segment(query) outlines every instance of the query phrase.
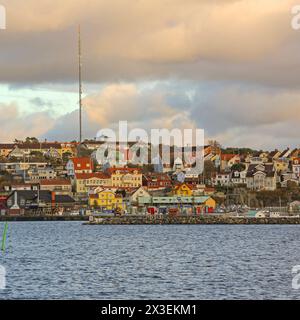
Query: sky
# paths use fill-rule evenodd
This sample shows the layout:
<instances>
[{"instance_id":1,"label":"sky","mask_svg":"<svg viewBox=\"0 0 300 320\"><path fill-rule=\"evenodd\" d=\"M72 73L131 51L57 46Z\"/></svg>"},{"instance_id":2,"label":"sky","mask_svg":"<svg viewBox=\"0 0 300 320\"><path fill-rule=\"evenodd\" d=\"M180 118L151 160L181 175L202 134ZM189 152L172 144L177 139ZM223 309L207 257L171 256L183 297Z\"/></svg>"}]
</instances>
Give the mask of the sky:
<instances>
[{"instance_id":1,"label":"sky","mask_svg":"<svg viewBox=\"0 0 300 320\"><path fill-rule=\"evenodd\" d=\"M78 84L77 35L78 25L81 24L82 46L83 109L84 138L94 138L101 128L116 128L118 121L128 120L130 128L142 128L148 130L157 128L204 129L206 139L217 139L223 146L246 147L270 150L274 148L300 147L300 31L291 28L292 6L300 4L300 0L78 0L0 0L0 4L6 8L7 29L0 31L0 142L7 142L32 136L51 141L78 139Z\"/></svg>"}]
</instances>

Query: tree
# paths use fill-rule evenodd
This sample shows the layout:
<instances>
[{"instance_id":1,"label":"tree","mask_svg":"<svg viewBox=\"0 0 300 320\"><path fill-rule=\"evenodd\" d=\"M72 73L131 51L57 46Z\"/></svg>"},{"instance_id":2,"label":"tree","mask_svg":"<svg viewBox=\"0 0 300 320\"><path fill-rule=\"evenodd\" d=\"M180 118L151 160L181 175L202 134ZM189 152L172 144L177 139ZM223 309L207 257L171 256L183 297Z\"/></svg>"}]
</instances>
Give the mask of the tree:
<instances>
[{"instance_id":1,"label":"tree","mask_svg":"<svg viewBox=\"0 0 300 320\"><path fill-rule=\"evenodd\" d=\"M25 142L26 143L39 143L39 140L35 137L26 137Z\"/></svg>"},{"instance_id":2,"label":"tree","mask_svg":"<svg viewBox=\"0 0 300 320\"><path fill-rule=\"evenodd\" d=\"M205 181L210 180L211 180L211 178L215 175L216 171L216 169L214 165L210 160L206 160L205 162L204 160L204 169L203 173L204 179Z\"/></svg>"},{"instance_id":3,"label":"tree","mask_svg":"<svg viewBox=\"0 0 300 320\"><path fill-rule=\"evenodd\" d=\"M244 164L240 163L235 163L237 164L233 164L231 168L232 171L238 171L240 172L245 170L246 168L246 166Z\"/></svg>"}]
</instances>

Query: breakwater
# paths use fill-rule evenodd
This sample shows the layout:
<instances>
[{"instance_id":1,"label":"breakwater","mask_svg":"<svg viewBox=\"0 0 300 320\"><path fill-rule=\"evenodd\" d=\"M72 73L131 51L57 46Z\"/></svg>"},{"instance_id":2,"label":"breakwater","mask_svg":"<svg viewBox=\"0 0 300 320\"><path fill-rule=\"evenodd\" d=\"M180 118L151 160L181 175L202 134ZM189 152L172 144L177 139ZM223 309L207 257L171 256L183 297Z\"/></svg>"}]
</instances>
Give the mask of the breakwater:
<instances>
[{"instance_id":1,"label":"breakwater","mask_svg":"<svg viewBox=\"0 0 300 320\"><path fill-rule=\"evenodd\" d=\"M238 225L247 224L251 225L264 224L300 224L300 217L289 217L267 218L258 218L236 217L214 216L178 216L174 217L168 216L123 216L121 217L116 217L94 218L94 221L90 221L84 224L91 225L143 225L180 224L189 224L193 225L200 224L223 224L232 225L236 224Z\"/></svg>"},{"instance_id":2,"label":"breakwater","mask_svg":"<svg viewBox=\"0 0 300 320\"><path fill-rule=\"evenodd\" d=\"M88 221L88 216L65 216L45 215L36 215L32 216L26 215L22 215L18 216L0 216L0 222L8 222L29 221L27 222L34 221Z\"/></svg>"}]
</instances>

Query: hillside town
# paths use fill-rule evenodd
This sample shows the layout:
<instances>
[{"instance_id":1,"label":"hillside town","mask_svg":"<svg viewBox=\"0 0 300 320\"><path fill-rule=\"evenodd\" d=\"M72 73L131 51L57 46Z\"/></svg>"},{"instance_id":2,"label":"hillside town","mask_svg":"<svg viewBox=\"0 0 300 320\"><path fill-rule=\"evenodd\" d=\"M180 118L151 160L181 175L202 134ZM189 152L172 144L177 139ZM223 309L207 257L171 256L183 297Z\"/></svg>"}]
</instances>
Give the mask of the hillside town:
<instances>
[{"instance_id":1,"label":"hillside town","mask_svg":"<svg viewBox=\"0 0 300 320\"><path fill-rule=\"evenodd\" d=\"M242 148L222 148L218 142L212 140L203 148L204 170L199 175L191 165L171 152L170 163L165 165L161 160L153 164L131 162L137 150L129 147L125 150L118 145L116 158L109 159L104 163L99 162L96 155L99 148L105 141L87 140L81 143L75 142L49 142L27 137L24 141L15 140L12 144L0 144L0 205L1 215L88 215L96 212L106 214L124 215L131 214L210 214L235 210L272 207L289 212L298 212L300 207L300 149L291 149L267 151ZM147 144L145 148L152 148Z\"/></svg>"}]
</instances>

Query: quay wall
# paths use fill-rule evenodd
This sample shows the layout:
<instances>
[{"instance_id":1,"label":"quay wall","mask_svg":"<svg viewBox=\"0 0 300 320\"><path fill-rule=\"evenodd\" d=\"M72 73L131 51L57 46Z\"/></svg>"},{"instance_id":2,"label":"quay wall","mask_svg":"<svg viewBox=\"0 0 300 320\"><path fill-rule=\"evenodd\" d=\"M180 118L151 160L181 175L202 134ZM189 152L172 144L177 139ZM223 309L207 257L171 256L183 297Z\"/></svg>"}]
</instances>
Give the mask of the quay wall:
<instances>
[{"instance_id":1,"label":"quay wall","mask_svg":"<svg viewBox=\"0 0 300 320\"><path fill-rule=\"evenodd\" d=\"M91 225L135 225L168 224L223 224L233 225L236 224L242 225L243 224L255 225L256 224L300 224L300 218L298 217L265 218L257 218L235 217L228 217L206 216L178 216L174 217L168 216L125 216L121 217L112 217L99 219L95 220L97 221L85 223Z\"/></svg>"}]
</instances>

